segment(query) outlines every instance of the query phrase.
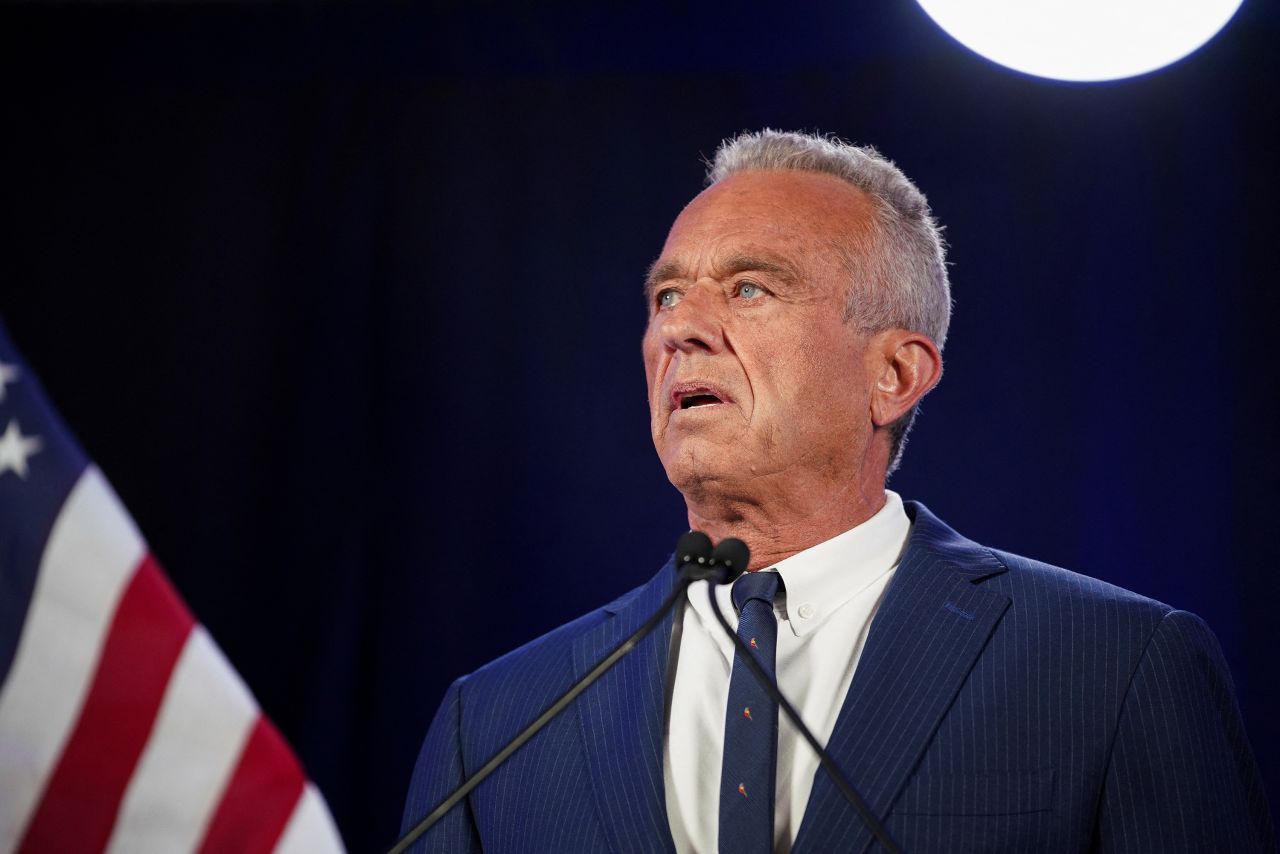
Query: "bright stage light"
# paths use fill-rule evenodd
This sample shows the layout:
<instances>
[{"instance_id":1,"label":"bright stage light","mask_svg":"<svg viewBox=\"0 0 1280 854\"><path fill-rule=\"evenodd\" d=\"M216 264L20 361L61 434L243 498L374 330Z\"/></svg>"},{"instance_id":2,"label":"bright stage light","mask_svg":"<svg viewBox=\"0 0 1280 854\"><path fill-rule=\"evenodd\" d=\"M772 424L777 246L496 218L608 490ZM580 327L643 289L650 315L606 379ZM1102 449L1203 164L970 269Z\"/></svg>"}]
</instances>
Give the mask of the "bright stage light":
<instances>
[{"instance_id":1,"label":"bright stage light","mask_svg":"<svg viewBox=\"0 0 1280 854\"><path fill-rule=\"evenodd\" d=\"M931 18L958 41L992 61L1032 75L1071 81L1103 81L1142 74L1175 62L1200 47L1227 24L1243 0L917 0Z\"/></svg>"}]
</instances>

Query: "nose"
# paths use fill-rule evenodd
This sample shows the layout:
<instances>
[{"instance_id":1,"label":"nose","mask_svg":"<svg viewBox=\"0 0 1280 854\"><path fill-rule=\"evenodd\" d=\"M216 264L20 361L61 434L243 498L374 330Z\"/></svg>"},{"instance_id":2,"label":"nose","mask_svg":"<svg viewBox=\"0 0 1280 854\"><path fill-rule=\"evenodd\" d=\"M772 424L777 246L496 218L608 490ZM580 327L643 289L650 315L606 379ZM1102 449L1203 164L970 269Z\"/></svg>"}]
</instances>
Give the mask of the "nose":
<instances>
[{"instance_id":1,"label":"nose","mask_svg":"<svg viewBox=\"0 0 1280 854\"><path fill-rule=\"evenodd\" d=\"M689 289L675 306L658 314L656 320L660 339L666 349L691 354L697 352L716 353L724 347L723 310L717 289L696 286Z\"/></svg>"}]
</instances>

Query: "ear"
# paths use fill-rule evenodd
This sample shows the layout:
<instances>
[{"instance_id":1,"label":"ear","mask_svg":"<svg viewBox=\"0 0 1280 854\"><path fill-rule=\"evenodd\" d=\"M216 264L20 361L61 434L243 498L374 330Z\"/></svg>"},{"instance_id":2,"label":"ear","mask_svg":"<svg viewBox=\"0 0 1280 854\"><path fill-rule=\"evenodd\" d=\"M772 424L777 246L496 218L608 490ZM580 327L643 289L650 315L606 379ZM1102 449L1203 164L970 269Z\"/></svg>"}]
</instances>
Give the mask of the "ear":
<instances>
[{"instance_id":1,"label":"ear","mask_svg":"<svg viewBox=\"0 0 1280 854\"><path fill-rule=\"evenodd\" d=\"M893 423L912 410L922 397L937 384L942 374L942 357L934 341L921 333L896 329L882 331L874 336L869 351L874 354L874 383L871 399L871 413L875 428L881 428Z\"/></svg>"}]
</instances>

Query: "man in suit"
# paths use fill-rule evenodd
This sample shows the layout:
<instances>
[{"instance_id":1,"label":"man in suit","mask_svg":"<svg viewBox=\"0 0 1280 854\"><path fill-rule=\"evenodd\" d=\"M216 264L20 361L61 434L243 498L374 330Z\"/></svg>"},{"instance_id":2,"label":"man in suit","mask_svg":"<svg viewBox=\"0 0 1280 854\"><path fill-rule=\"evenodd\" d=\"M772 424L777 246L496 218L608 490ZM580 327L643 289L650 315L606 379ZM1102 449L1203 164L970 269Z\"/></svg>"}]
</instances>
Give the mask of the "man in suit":
<instances>
[{"instance_id":1,"label":"man in suit","mask_svg":"<svg viewBox=\"0 0 1280 854\"><path fill-rule=\"evenodd\" d=\"M1198 618L1104 583L967 541L922 507L885 490L920 400L941 377L950 301L942 243L925 198L895 166L873 151L818 137L764 131L725 142L709 172L709 186L680 213L648 278L650 321L643 343L654 443L669 477L685 497L691 528L749 545L752 569L730 589L694 584L681 608L427 834L415 851L861 851L873 846L873 833L758 687L710 612L712 594L903 851L1076 850L1182 851L1274 849L1268 808L1216 640ZM408 829L655 611L676 580L670 564L644 586L453 683L428 733L407 799L405 825Z\"/></svg>"}]
</instances>

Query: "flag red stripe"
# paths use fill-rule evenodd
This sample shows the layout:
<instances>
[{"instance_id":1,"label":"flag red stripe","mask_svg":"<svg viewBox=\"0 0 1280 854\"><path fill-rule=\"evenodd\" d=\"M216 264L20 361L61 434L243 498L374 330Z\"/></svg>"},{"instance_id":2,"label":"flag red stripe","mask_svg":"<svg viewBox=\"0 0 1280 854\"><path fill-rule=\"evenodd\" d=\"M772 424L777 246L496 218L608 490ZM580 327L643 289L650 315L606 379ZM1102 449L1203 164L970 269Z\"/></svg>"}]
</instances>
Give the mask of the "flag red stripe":
<instances>
[{"instance_id":1,"label":"flag red stripe","mask_svg":"<svg viewBox=\"0 0 1280 854\"><path fill-rule=\"evenodd\" d=\"M299 763L274 726L263 716L259 716L210 824L200 848L201 853L234 851L240 854L266 854L273 850L287 824L304 789L305 778Z\"/></svg>"},{"instance_id":2,"label":"flag red stripe","mask_svg":"<svg viewBox=\"0 0 1280 854\"><path fill-rule=\"evenodd\" d=\"M26 830L20 851L101 851L108 842L122 798L151 731L173 669L195 621L169 585L153 558L148 554L135 571L120 599L80 715Z\"/></svg>"}]
</instances>

